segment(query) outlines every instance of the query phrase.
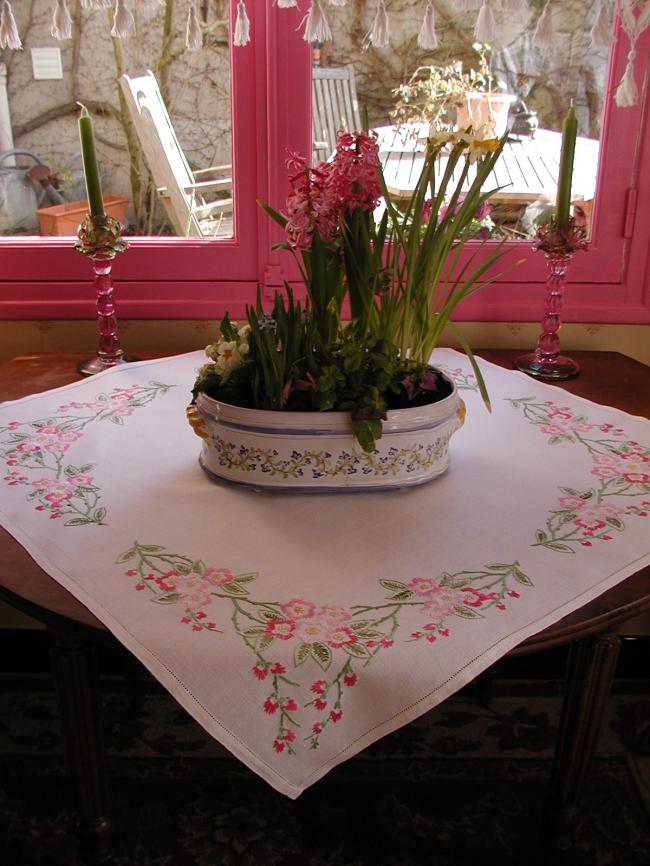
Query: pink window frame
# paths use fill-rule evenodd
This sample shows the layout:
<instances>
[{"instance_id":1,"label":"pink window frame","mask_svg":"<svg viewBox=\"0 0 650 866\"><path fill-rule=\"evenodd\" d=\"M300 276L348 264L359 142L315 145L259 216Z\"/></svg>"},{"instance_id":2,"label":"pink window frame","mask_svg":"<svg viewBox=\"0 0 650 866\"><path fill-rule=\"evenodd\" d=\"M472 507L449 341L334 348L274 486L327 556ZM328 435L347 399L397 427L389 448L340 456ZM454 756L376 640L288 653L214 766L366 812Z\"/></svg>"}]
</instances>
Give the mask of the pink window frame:
<instances>
[{"instance_id":1,"label":"pink window frame","mask_svg":"<svg viewBox=\"0 0 650 866\"><path fill-rule=\"evenodd\" d=\"M310 153L310 51L299 32L301 15L298 9L279 10L263 0L247 3L253 40L245 47L233 49L231 57L233 153L235 190L235 238L224 241L137 238L114 265L119 314L123 319L215 319L227 309L234 316L240 316L260 285L265 299L286 279L294 281L296 274L286 253L271 248L280 238L278 230L255 204L258 199L281 208L287 194L286 152ZM650 131L647 60L650 55L650 33L643 34L637 46L637 78L644 78L638 107L618 110L612 101L613 92L624 71L628 45L617 24L609 70L592 244L589 253L576 255L570 271L570 285L563 317L566 322L650 323L650 206ZM0 241L0 319L58 319L93 318L94 307L89 286L89 264L71 250L70 239L23 238ZM545 267L542 255L533 253L527 244L513 244L513 255L526 260L503 280L467 300L459 318L474 321L537 321L545 293ZM640 203L632 214L633 201Z\"/></svg>"}]
</instances>

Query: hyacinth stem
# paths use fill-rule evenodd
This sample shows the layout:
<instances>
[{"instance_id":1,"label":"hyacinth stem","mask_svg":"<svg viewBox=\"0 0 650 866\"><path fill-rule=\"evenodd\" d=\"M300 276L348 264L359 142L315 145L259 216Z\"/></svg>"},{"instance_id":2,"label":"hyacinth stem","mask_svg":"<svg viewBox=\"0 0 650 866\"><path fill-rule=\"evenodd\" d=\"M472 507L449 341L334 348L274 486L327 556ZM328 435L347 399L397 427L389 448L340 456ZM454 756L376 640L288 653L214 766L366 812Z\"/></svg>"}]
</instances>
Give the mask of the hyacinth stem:
<instances>
[{"instance_id":1,"label":"hyacinth stem","mask_svg":"<svg viewBox=\"0 0 650 866\"><path fill-rule=\"evenodd\" d=\"M520 370L536 378L554 380L561 380L573 378L578 375L580 368L576 361L560 354L560 345L559 332L561 325L561 315L566 285L566 275L573 256L569 253L559 254L545 252L548 271L547 290L544 314L541 323L541 331L535 352L520 356L515 361L515 366Z\"/></svg>"}]
</instances>

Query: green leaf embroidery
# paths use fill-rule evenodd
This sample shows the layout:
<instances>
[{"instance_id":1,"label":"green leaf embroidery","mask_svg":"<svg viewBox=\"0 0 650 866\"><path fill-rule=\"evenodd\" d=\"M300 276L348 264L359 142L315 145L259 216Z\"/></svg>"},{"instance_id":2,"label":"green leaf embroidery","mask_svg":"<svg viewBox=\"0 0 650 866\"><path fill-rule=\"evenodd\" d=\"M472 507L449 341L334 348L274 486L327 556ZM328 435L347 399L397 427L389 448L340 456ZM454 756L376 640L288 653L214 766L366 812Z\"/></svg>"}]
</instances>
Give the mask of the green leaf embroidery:
<instances>
[{"instance_id":1,"label":"green leaf embroidery","mask_svg":"<svg viewBox=\"0 0 650 866\"><path fill-rule=\"evenodd\" d=\"M254 580L258 578L259 572L253 572L251 573L247 573L236 575L234 578L235 581L240 584L249 582Z\"/></svg>"},{"instance_id":2,"label":"green leaf embroidery","mask_svg":"<svg viewBox=\"0 0 650 866\"><path fill-rule=\"evenodd\" d=\"M258 637L266 633L264 626L254 626L246 628L239 633L247 637Z\"/></svg>"},{"instance_id":3,"label":"green leaf embroidery","mask_svg":"<svg viewBox=\"0 0 650 866\"><path fill-rule=\"evenodd\" d=\"M271 610L267 608L261 608L258 612L259 616L262 618L270 621L275 619L282 618L279 612Z\"/></svg>"},{"instance_id":4,"label":"green leaf embroidery","mask_svg":"<svg viewBox=\"0 0 650 866\"><path fill-rule=\"evenodd\" d=\"M228 595L232 596L236 596L240 597L248 595L248 591L242 587L235 581L230 581L221 585L221 590Z\"/></svg>"},{"instance_id":5,"label":"green leaf embroidery","mask_svg":"<svg viewBox=\"0 0 650 866\"><path fill-rule=\"evenodd\" d=\"M549 541L545 542L544 546L549 549L554 550L558 552L562 552L575 553L574 549L568 545L558 542L553 542Z\"/></svg>"},{"instance_id":6,"label":"green leaf embroidery","mask_svg":"<svg viewBox=\"0 0 650 866\"><path fill-rule=\"evenodd\" d=\"M519 583L526 586L534 586L534 585L530 578L517 568L513 570L514 579Z\"/></svg>"},{"instance_id":7,"label":"green leaf embroidery","mask_svg":"<svg viewBox=\"0 0 650 866\"><path fill-rule=\"evenodd\" d=\"M116 564L124 563L132 559L136 554L136 548L131 548L119 556L116 561Z\"/></svg>"},{"instance_id":8,"label":"green leaf embroidery","mask_svg":"<svg viewBox=\"0 0 650 866\"><path fill-rule=\"evenodd\" d=\"M65 522L64 526L78 526L92 523L97 522L91 518L85 517L78 517L72 519Z\"/></svg>"},{"instance_id":9,"label":"green leaf embroidery","mask_svg":"<svg viewBox=\"0 0 650 866\"><path fill-rule=\"evenodd\" d=\"M407 586L402 582L396 580L384 579L380 579L379 583L386 589L392 592L398 592L407 590Z\"/></svg>"},{"instance_id":10,"label":"green leaf embroidery","mask_svg":"<svg viewBox=\"0 0 650 866\"><path fill-rule=\"evenodd\" d=\"M342 648L346 653L352 656L359 658L367 658L370 656L370 652L367 647L362 644L356 643L349 644L345 644Z\"/></svg>"},{"instance_id":11,"label":"green leaf embroidery","mask_svg":"<svg viewBox=\"0 0 650 866\"><path fill-rule=\"evenodd\" d=\"M461 606L456 607L454 611L456 614L464 618L471 619L482 618L482 614L475 610L464 605L459 605Z\"/></svg>"},{"instance_id":12,"label":"green leaf embroidery","mask_svg":"<svg viewBox=\"0 0 650 866\"><path fill-rule=\"evenodd\" d=\"M332 653L330 648L325 644L319 641L316 641L310 645L311 654L312 656L324 671L328 669L332 661Z\"/></svg>"},{"instance_id":13,"label":"green leaf embroidery","mask_svg":"<svg viewBox=\"0 0 650 866\"><path fill-rule=\"evenodd\" d=\"M398 601L403 601L407 600L413 596L413 592L409 590L405 590L394 595L390 596L389 600Z\"/></svg>"},{"instance_id":14,"label":"green leaf embroidery","mask_svg":"<svg viewBox=\"0 0 650 866\"><path fill-rule=\"evenodd\" d=\"M261 652L269 646L273 642L273 638L271 635L265 634L260 639L258 643L258 651Z\"/></svg>"},{"instance_id":15,"label":"green leaf embroidery","mask_svg":"<svg viewBox=\"0 0 650 866\"><path fill-rule=\"evenodd\" d=\"M302 642L295 647L293 656L294 666L298 667L303 664L306 659L310 656L311 652L311 648L309 644Z\"/></svg>"},{"instance_id":16,"label":"green leaf embroidery","mask_svg":"<svg viewBox=\"0 0 650 866\"><path fill-rule=\"evenodd\" d=\"M179 593L174 591L157 596L151 599L152 602L163 604L169 604L176 603L179 599Z\"/></svg>"},{"instance_id":17,"label":"green leaf embroidery","mask_svg":"<svg viewBox=\"0 0 650 866\"><path fill-rule=\"evenodd\" d=\"M355 634L359 637L363 639L371 639L380 637L384 634L376 629L368 628L367 629L355 630Z\"/></svg>"}]
</instances>

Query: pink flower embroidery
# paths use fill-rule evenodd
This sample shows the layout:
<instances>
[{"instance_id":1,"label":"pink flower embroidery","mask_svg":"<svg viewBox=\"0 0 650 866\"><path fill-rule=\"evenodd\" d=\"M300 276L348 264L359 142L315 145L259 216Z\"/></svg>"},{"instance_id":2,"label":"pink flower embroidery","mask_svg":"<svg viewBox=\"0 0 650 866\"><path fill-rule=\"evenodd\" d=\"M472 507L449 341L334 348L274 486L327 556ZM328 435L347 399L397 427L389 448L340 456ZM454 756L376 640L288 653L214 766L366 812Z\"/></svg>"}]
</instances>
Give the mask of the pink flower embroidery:
<instances>
[{"instance_id":1,"label":"pink flower embroidery","mask_svg":"<svg viewBox=\"0 0 650 866\"><path fill-rule=\"evenodd\" d=\"M567 420L570 420L572 416L570 410L566 407L561 408L553 405L552 403L547 404L552 406L548 413L549 418L559 418Z\"/></svg>"},{"instance_id":2,"label":"pink flower embroidery","mask_svg":"<svg viewBox=\"0 0 650 866\"><path fill-rule=\"evenodd\" d=\"M462 589L456 589L449 587L438 587L438 591L422 608L423 613L436 619L440 620L454 613L456 608L462 605L466 602L466 592Z\"/></svg>"},{"instance_id":3,"label":"pink flower embroidery","mask_svg":"<svg viewBox=\"0 0 650 866\"><path fill-rule=\"evenodd\" d=\"M474 607L480 607L487 601L491 601L497 598L497 596L495 592L484 593L472 587L464 587L463 589L464 595L464 603L469 606Z\"/></svg>"},{"instance_id":4,"label":"pink flower embroidery","mask_svg":"<svg viewBox=\"0 0 650 866\"><path fill-rule=\"evenodd\" d=\"M315 606L313 603L298 598L294 598L287 602L280 605L280 608L285 615L291 619L296 619L309 618L313 617L315 610Z\"/></svg>"},{"instance_id":5,"label":"pink flower embroidery","mask_svg":"<svg viewBox=\"0 0 650 866\"><path fill-rule=\"evenodd\" d=\"M351 613L348 608L340 605L321 605L318 610L318 614L331 624L335 624L345 622L351 619Z\"/></svg>"},{"instance_id":6,"label":"pink flower embroidery","mask_svg":"<svg viewBox=\"0 0 650 866\"><path fill-rule=\"evenodd\" d=\"M343 646L353 644L358 641L358 637L354 634L350 628L343 626L344 627L339 627L330 632L327 641L332 648L339 648Z\"/></svg>"},{"instance_id":7,"label":"pink flower embroidery","mask_svg":"<svg viewBox=\"0 0 650 866\"><path fill-rule=\"evenodd\" d=\"M559 498L559 503L565 508L572 511L579 511L587 505L587 501L579 496L572 495L568 495Z\"/></svg>"},{"instance_id":8,"label":"pink flower embroidery","mask_svg":"<svg viewBox=\"0 0 650 866\"><path fill-rule=\"evenodd\" d=\"M274 638L278 638L282 640L288 640L293 636L295 629L295 622L290 620L274 619L268 622L265 629L266 634Z\"/></svg>"},{"instance_id":9,"label":"pink flower embroidery","mask_svg":"<svg viewBox=\"0 0 650 866\"><path fill-rule=\"evenodd\" d=\"M438 592L440 588L436 580L425 578L417 577L412 579L408 586L408 587L414 594L422 596L428 596L433 595Z\"/></svg>"},{"instance_id":10,"label":"pink flower embroidery","mask_svg":"<svg viewBox=\"0 0 650 866\"><path fill-rule=\"evenodd\" d=\"M298 620L296 624L296 637L308 644L316 641L325 640L327 637L331 627L328 623L319 618Z\"/></svg>"},{"instance_id":11,"label":"pink flower embroidery","mask_svg":"<svg viewBox=\"0 0 650 866\"><path fill-rule=\"evenodd\" d=\"M565 434L569 428L568 425L556 422L555 423L543 425L540 425L540 431L547 435L552 436L556 436Z\"/></svg>"},{"instance_id":12,"label":"pink flower embroidery","mask_svg":"<svg viewBox=\"0 0 650 866\"><path fill-rule=\"evenodd\" d=\"M203 579L208 583L215 586L222 586L232 581L234 577L230 570L223 568L214 568L210 567L206 569Z\"/></svg>"},{"instance_id":13,"label":"pink flower embroidery","mask_svg":"<svg viewBox=\"0 0 650 866\"><path fill-rule=\"evenodd\" d=\"M264 709L265 713L269 714L273 714L277 711L279 706L279 702L271 697L268 697L264 703Z\"/></svg>"},{"instance_id":14,"label":"pink flower embroidery","mask_svg":"<svg viewBox=\"0 0 650 866\"><path fill-rule=\"evenodd\" d=\"M193 609L204 607L211 603L212 597L201 577L194 574L188 575L178 575L174 577L175 589L179 594L179 600L184 604Z\"/></svg>"}]
</instances>

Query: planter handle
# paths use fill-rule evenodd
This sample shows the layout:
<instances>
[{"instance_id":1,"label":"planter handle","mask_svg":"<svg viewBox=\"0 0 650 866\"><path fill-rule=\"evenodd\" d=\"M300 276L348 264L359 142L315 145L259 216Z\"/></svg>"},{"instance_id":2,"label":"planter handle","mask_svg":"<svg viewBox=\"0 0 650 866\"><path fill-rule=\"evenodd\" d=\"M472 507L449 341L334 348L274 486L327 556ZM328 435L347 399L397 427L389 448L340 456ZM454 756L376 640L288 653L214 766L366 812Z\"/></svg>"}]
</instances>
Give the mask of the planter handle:
<instances>
[{"instance_id":1,"label":"planter handle","mask_svg":"<svg viewBox=\"0 0 650 866\"><path fill-rule=\"evenodd\" d=\"M459 402L458 409L456 414L457 422L458 422L454 432L459 429L464 425L466 414L466 405L464 401L459 398Z\"/></svg>"},{"instance_id":2,"label":"planter handle","mask_svg":"<svg viewBox=\"0 0 650 866\"><path fill-rule=\"evenodd\" d=\"M197 436L202 439L208 439L209 435L205 427L205 421L194 404L191 404L186 407L186 417L189 424L192 429Z\"/></svg>"}]
</instances>

